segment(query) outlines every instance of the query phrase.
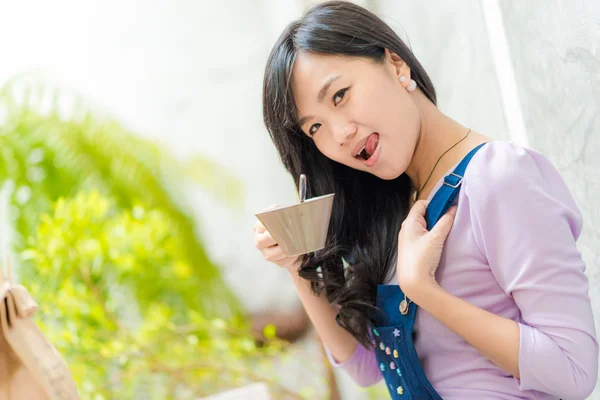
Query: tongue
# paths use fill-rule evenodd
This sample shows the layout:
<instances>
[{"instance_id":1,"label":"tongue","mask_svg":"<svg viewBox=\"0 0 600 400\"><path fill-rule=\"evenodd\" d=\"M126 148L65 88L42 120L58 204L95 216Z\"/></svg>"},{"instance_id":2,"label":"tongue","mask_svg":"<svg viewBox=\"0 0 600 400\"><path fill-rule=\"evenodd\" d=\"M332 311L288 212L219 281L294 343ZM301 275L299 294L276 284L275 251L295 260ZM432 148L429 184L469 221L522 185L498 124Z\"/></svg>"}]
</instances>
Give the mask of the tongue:
<instances>
[{"instance_id":1,"label":"tongue","mask_svg":"<svg viewBox=\"0 0 600 400\"><path fill-rule=\"evenodd\" d=\"M374 133L368 138L365 149L369 156L371 156L374 152L378 144L379 138L378 134Z\"/></svg>"}]
</instances>

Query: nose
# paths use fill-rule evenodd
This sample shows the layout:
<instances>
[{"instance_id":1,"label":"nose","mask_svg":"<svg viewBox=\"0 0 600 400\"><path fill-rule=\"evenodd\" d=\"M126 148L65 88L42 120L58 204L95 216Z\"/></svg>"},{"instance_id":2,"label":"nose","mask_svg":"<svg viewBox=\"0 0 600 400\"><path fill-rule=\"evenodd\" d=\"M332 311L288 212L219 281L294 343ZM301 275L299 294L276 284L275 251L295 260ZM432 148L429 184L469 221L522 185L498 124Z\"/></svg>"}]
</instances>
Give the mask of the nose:
<instances>
[{"instance_id":1,"label":"nose","mask_svg":"<svg viewBox=\"0 0 600 400\"><path fill-rule=\"evenodd\" d=\"M342 146L343 145L350 140L356 135L357 129L357 125L348 121L340 121L332 127L332 133L334 140Z\"/></svg>"}]
</instances>

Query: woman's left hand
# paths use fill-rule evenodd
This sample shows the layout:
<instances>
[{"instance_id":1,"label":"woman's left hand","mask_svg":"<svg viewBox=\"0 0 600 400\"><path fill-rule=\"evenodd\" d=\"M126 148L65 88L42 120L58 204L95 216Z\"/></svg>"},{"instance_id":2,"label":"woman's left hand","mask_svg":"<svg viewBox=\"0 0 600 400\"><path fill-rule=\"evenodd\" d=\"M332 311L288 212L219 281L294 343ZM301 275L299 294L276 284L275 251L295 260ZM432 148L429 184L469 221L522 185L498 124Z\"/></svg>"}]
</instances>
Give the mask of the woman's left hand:
<instances>
[{"instance_id":1,"label":"woman's left hand","mask_svg":"<svg viewBox=\"0 0 600 400\"><path fill-rule=\"evenodd\" d=\"M425 217L428 201L420 200L415 203L401 227L398 238L397 278L400 286L408 297L413 297L414 292L436 285L435 272L439 264L444 244L453 224L456 211L456 206L451 207L448 211L436 224L431 231L427 230Z\"/></svg>"}]
</instances>

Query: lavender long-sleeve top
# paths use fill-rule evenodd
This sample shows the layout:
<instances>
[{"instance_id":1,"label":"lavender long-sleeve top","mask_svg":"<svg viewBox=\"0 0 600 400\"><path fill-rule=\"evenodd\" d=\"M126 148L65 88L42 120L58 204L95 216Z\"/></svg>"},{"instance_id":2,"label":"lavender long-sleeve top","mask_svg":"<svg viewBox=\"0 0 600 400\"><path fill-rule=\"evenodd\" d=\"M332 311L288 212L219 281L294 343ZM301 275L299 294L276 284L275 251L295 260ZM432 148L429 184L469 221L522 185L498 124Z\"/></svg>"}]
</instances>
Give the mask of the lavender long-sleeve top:
<instances>
[{"instance_id":1,"label":"lavender long-sleeve top","mask_svg":"<svg viewBox=\"0 0 600 400\"><path fill-rule=\"evenodd\" d=\"M415 345L426 374L436 391L445 399L585 399L594 388L598 371L598 346L588 290L589 284L585 274L585 265L576 246L582 227L582 217L567 187L558 172L546 158L536 151L507 142L490 142L475 155L467 169L457 201L458 207L453 227L447 239L436 276L438 282L446 291L490 312L518 322L520 330L519 380L502 370L423 309L419 310L415 324L416 336ZM349 360L339 365L329 354L332 364L345 370L361 386L375 385L382 377L373 352L359 345ZM442 184L441 180L431 194Z\"/></svg>"}]
</instances>

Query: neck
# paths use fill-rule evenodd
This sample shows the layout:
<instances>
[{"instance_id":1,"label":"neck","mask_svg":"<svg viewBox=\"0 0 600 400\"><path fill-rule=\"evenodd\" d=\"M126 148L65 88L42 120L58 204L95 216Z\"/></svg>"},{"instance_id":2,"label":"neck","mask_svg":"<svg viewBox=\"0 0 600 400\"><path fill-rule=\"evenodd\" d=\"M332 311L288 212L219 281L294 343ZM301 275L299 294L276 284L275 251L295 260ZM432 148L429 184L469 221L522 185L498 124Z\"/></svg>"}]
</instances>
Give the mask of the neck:
<instances>
[{"instance_id":1,"label":"neck","mask_svg":"<svg viewBox=\"0 0 600 400\"><path fill-rule=\"evenodd\" d=\"M417 99L421 113L421 126L414 153L406 172L410 179L414 189L421 191L424 195L437 181L436 176L443 174L446 170L459 161L463 154L462 148L463 142L444 155L435 169L431 178L425 188L423 186L441 155L466 136L468 129L444 114L419 91ZM421 200L426 196L420 195Z\"/></svg>"}]
</instances>

